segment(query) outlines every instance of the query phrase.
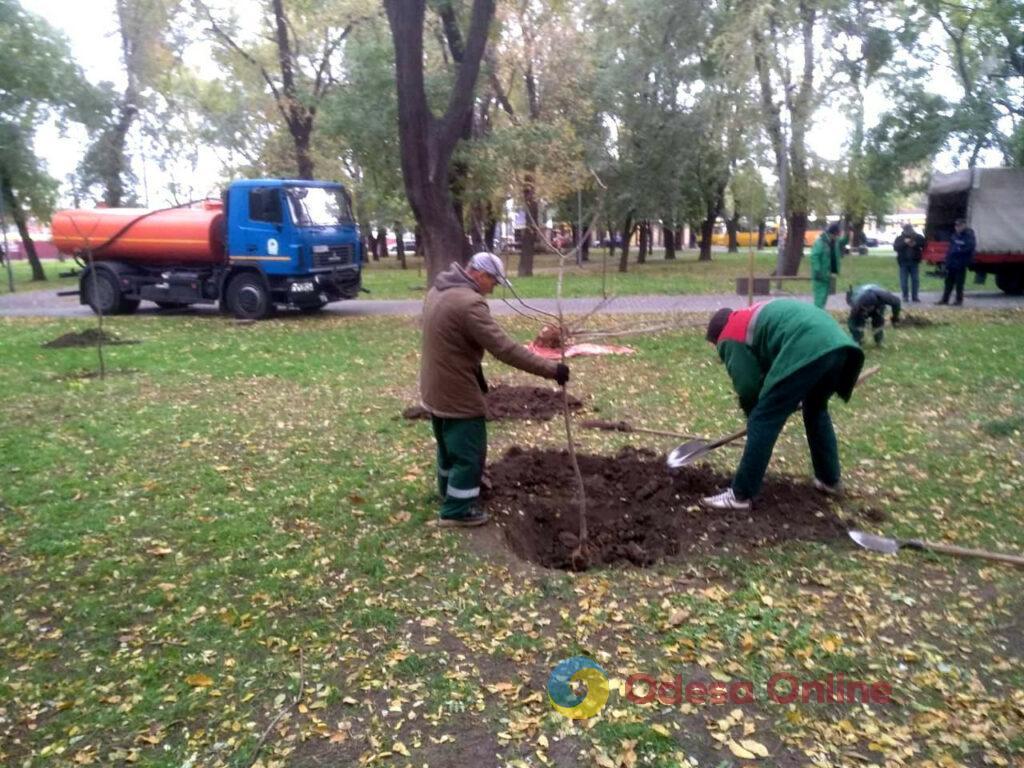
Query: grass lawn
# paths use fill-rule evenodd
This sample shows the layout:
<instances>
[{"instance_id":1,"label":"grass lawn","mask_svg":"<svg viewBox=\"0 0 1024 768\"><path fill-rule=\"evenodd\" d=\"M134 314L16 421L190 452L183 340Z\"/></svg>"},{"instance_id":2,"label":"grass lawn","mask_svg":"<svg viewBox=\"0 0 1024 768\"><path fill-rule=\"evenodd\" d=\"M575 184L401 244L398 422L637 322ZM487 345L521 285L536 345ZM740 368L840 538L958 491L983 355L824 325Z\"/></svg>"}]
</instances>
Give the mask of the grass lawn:
<instances>
[{"instance_id":1,"label":"grass lawn","mask_svg":"<svg viewBox=\"0 0 1024 768\"><path fill-rule=\"evenodd\" d=\"M22 259L10 262L16 292L49 289L57 290L77 285L77 279L60 277L60 273L72 271L78 268L75 262L71 259L61 262L54 260L43 260L41 263L48 280L42 281L33 280L31 268L28 262ZM9 290L9 280L6 263L0 266L0 295L7 294Z\"/></svg>"},{"instance_id":2,"label":"grass lawn","mask_svg":"<svg viewBox=\"0 0 1024 768\"><path fill-rule=\"evenodd\" d=\"M140 344L106 348L108 380L82 377L95 369L95 349L41 349L45 340L93 325L87 320L0 319L0 764L14 766L665 766L740 766L763 747L762 766L1011 766L1024 762L1024 577L1010 567L911 552L884 558L841 544L791 543L742 556L727 552L641 570L621 568L577 574L544 571L514 559L492 529L450 533L433 527L433 445L428 425L396 418L415 398L418 334L414 320L397 318L292 318L242 326L224 317L109 318L107 328ZM872 504L889 516L876 530L1018 552L1024 549L1024 313L945 312L928 315L947 324L891 331L885 348L867 353L883 370L847 404L833 407L852 504ZM726 375L697 330L633 338L635 357L574 360L571 391L602 415L662 429L721 435L741 422ZM612 698L597 717L575 723L554 712L547 700L546 679L557 661L581 652L597 660L612 677ZM633 671L669 678L755 682L758 701L741 705L642 705L615 692ZM778 704L763 698L764 684L776 672L811 681L836 673L892 685L894 703L879 705ZM492 462L513 444L557 446L563 437L557 423L503 423L490 427ZM799 423L791 423L780 440L771 471L805 477L810 466ZM608 454L626 443L666 450L672 440L581 430L581 450ZM492 361L486 365L492 380L527 383L531 380ZM518 318L508 326L522 339L535 330ZM720 450L713 461L726 470L738 454Z\"/></svg>"},{"instance_id":3,"label":"grass lawn","mask_svg":"<svg viewBox=\"0 0 1024 768\"><path fill-rule=\"evenodd\" d=\"M665 261L660 250L644 264L636 264L634 248L627 273L617 272L617 260L609 261L605 271L602 264L606 249L592 252L592 260L584 267L569 266L566 271L563 292L566 297L600 296L603 289L615 295L734 293L736 277L747 275L749 253L730 254L716 250L710 262L699 262L695 251L681 252L675 261ZM425 278L421 260L410 256L407 270L400 269L395 257L382 261L369 263L364 267L363 284L371 292L362 296L371 299L415 299L424 296ZM844 291L849 284L876 283L899 293L898 273L894 257L888 249L875 249L867 255L845 256L837 288ZM504 258L517 291L524 297L555 297L558 259L552 254L537 255L533 277L515 278L518 255L513 253ZM43 261L48 281L32 281L27 261L13 262L16 291L59 290L77 287L76 278L59 278L59 274L76 268L73 261L63 262ZM768 275L774 269L776 252L765 250L755 254L755 275ZM921 265L921 291L942 291L942 279L928 276L929 265ZM966 290L997 291L992 280L982 286L975 285L972 278L967 281ZM809 282L790 283L792 293L810 294ZM0 269L0 296L8 292L6 269ZM809 276L809 257L805 255L799 274Z\"/></svg>"},{"instance_id":4,"label":"grass lawn","mask_svg":"<svg viewBox=\"0 0 1024 768\"><path fill-rule=\"evenodd\" d=\"M659 250L644 264L635 264L636 250L633 249L627 274L617 272L617 258L609 261L604 275L602 262L607 250L593 251L591 261L584 267L569 266L566 271L563 292L566 297L601 296L603 286L609 294L622 295L718 293L734 293L735 279L748 273L748 253L731 254L716 250L710 262L699 262L695 251L684 251L673 261L666 261ZM371 262L364 271L363 283L371 292L366 298L414 298L423 296L425 280L421 259L409 258L407 270L401 270L393 257L385 261ZM844 291L849 284L877 283L899 294L898 270L892 250L876 249L867 255L845 256L836 288ZM549 254L538 256L533 277L515 278L518 254L513 253L505 257L510 276L517 291L525 297L554 297L556 293L557 258ZM768 276L775 267L776 252L767 250L755 253L755 275ZM932 267L921 265L921 291L942 291L942 279L926 275ZM810 282L795 282L789 290L795 293L810 294ZM965 289L997 291L991 279L986 286L976 286L970 278ZM809 248L801 264L800 275L809 276Z\"/></svg>"}]
</instances>

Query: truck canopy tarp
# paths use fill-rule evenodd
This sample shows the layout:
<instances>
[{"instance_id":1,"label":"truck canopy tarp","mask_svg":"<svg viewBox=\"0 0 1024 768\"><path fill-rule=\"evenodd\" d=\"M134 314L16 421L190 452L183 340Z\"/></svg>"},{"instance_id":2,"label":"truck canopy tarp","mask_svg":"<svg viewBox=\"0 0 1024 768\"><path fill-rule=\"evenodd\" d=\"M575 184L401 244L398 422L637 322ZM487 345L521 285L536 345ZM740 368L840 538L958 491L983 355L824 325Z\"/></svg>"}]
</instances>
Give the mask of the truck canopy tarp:
<instances>
[{"instance_id":1,"label":"truck canopy tarp","mask_svg":"<svg viewBox=\"0 0 1024 768\"><path fill-rule=\"evenodd\" d=\"M967 219L976 236L978 252L997 253L1024 253L1024 169L990 168L958 171L950 174L935 174L929 187L929 195L942 195L970 189Z\"/></svg>"},{"instance_id":2,"label":"truck canopy tarp","mask_svg":"<svg viewBox=\"0 0 1024 768\"><path fill-rule=\"evenodd\" d=\"M966 169L946 174L940 173L934 174L929 185L928 192L929 196L934 195L942 195L965 191L970 188L972 179L972 173L970 169Z\"/></svg>"}]
</instances>

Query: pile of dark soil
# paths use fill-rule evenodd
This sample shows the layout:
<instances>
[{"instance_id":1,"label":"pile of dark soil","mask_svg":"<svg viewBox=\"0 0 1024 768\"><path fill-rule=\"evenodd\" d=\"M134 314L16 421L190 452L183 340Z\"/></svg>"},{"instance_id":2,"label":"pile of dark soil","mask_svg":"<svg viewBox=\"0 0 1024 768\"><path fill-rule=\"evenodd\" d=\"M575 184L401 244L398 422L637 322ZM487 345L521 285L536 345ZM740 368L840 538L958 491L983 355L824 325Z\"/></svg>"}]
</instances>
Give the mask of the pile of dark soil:
<instances>
[{"instance_id":1,"label":"pile of dark soil","mask_svg":"<svg viewBox=\"0 0 1024 768\"><path fill-rule=\"evenodd\" d=\"M488 412L488 421L509 420L548 420L562 413L562 395L560 390L540 387L497 385L491 387L486 397ZM428 419L430 414L421 406L412 406L401 412L404 419ZM571 410L579 410L582 406L582 402L570 394L569 405Z\"/></svg>"},{"instance_id":2,"label":"pile of dark soil","mask_svg":"<svg viewBox=\"0 0 1024 768\"><path fill-rule=\"evenodd\" d=\"M662 456L650 451L625 448L614 456L580 455L579 460L587 492L590 567L622 562L645 567L660 560L713 551L717 553L741 552L787 540L830 541L846 537L847 525L832 512L829 501L807 483L784 478L768 479L751 512L712 512L697 508L699 497L728 486L730 479L705 466L668 470ZM485 497L485 506L503 529L508 543L517 555L546 567L566 569L572 567L571 554L577 545L578 517L575 476L566 451L523 449L513 446L500 461L489 466L494 488Z\"/></svg>"},{"instance_id":3,"label":"pile of dark soil","mask_svg":"<svg viewBox=\"0 0 1024 768\"><path fill-rule=\"evenodd\" d=\"M913 315L905 314L900 318L899 327L932 327L946 325L950 324L946 321L935 321L921 315Z\"/></svg>"},{"instance_id":4,"label":"pile of dark soil","mask_svg":"<svg viewBox=\"0 0 1024 768\"><path fill-rule=\"evenodd\" d=\"M101 342L106 345L113 345L136 344L140 342L133 340L123 340L118 337L95 328L91 328L78 333L70 332L40 345L45 348L62 348L95 346Z\"/></svg>"}]
</instances>

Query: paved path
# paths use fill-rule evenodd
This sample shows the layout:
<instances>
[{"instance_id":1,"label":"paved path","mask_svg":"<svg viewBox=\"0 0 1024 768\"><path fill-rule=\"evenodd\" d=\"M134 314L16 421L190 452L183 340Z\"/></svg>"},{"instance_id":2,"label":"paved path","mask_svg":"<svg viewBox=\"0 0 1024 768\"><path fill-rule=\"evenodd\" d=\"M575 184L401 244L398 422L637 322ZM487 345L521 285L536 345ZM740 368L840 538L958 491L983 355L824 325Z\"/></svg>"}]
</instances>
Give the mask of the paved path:
<instances>
[{"instance_id":1,"label":"paved path","mask_svg":"<svg viewBox=\"0 0 1024 768\"><path fill-rule=\"evenodd\" d=\"M624 296L615 298L600 311L604 314L663 314L681 311L708 312L726 306L738 307L745 306L745 298L731 294L710 294L706 295L672 295ZM88 308L78 303L78 296L58 297L55 290L38 290L29 292L0 295L0 316L65 317L87 317L93 315ZM422 301L418 299L406 300L387 300L359 299L330 304L322 311L326 315L350 316L385 315L415 316L420 313ZM965 307L991 310L1024 309L1024 297L1011 297L1001 293L967 293ZM563 299L563 310L568 314L585 314L601 303L599 298ZM936 309L935 302L940 296L936 293L923 293L920 305L908 304L907 308L913 311ZM556 312L556 302L552 299L526 299L528 304L542 311ZM492 312L497 315L511 315L515 312L500 299L491 299ZM143 302L138 311L139 315L184 314L163 312L150 302ZM838 294L829 298L828 309L845 310L845 295ZM218 313L214 305L197 305L186 313L200 315ZM793 297L810 301L810 295Z\"/></svg>"}]
</instances>

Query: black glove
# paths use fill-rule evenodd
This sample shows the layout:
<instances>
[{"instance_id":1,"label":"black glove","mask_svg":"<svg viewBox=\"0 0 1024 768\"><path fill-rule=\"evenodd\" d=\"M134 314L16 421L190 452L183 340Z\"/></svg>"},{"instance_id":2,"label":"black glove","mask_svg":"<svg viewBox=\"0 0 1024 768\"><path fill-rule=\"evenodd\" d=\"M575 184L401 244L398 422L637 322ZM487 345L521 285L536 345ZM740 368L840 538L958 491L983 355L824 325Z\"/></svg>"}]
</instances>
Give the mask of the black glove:
<instances>
[{"instance_id":1,"label":"black glove","mask_svg":"<svg viewBox=\"0 0 1024 768\"><path fill-rule=\"evenodd\" d=\"M565 364L559 363L556 367L555 380L560 386L564 386L569 381L570 375L569 367Z\"/></svg>"}]
</instances>

